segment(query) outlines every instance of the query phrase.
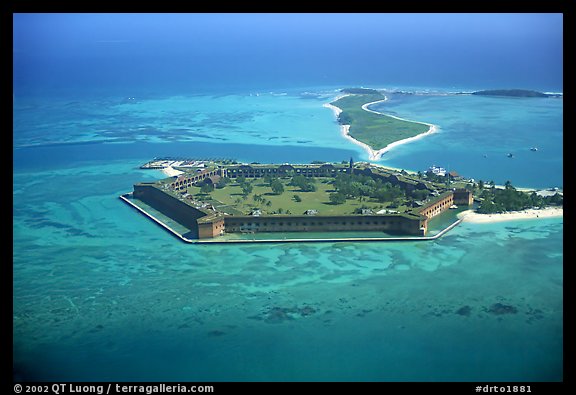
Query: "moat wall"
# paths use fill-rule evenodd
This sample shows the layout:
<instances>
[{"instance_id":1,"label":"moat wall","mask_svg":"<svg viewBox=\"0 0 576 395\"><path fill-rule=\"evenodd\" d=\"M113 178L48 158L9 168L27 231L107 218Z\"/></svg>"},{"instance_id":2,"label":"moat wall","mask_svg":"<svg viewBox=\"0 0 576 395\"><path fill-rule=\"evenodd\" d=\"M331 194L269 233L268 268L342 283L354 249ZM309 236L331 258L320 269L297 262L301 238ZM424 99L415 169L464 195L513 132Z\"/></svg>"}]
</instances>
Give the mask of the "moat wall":
<instances>
[{"instance_id":1,"label":"moat wall","mask_svg":"<svg viewBox=\"0 0 576 395\"><path fill-rule=\"evenodd\" d=\"M206 214L160 190L152 184L140 183L134 185L134 191L133 196L138 199L148 204L168 217L193 231L198 231L198 224L196 220L206 215Z\"/></svg>"}]
</instances>

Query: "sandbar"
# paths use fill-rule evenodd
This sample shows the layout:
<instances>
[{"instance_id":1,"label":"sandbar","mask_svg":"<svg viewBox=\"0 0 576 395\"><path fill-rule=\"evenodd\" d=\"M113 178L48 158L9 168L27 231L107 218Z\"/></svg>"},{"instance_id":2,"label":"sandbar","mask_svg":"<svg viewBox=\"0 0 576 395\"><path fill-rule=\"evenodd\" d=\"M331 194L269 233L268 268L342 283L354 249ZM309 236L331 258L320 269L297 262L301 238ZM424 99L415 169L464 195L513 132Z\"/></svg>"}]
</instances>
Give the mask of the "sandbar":
<instances>
[{"instance_id":1,"label":"sandbar","mask_svg":"<svg viewBox=\"0 0 576 395\"><path fill-rule=\"evenodd\" d=\"M514 220L534 219L541 218L563 217L563 207L546 207L548 208L536 209L528 209L519 211L502 213L488 214L481 214L471 210L467 210L462 212L457 215L458 218L463 220L463 222L478 223L490 223Z\"/></svg>"}]
</instances>

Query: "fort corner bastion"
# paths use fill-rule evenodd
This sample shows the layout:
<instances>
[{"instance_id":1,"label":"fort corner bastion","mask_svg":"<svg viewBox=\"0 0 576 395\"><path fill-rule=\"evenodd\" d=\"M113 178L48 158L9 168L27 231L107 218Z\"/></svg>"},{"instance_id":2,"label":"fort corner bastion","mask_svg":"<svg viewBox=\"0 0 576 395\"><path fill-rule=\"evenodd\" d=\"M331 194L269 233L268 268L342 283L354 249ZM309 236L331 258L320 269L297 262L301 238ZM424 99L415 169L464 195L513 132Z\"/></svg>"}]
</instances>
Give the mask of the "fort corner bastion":
<instances>
[{"instance_id":1,"label":"fort corner bastion","mask_svg":"<svg viewBox=\"0 0 576 395\"><path fill-rule=\"evenodd\" d=\"M198 240L217 240L223 235L232 233L289 232L384 232L390 234L417 236L426 236L430 219L449 209L459 205L466 206L473 205L472 192L462 188L449 188L445 185L423 180L415 175L366 163L354 164L351 159L350 163L288 164L244 164L213 161L188 161L200 165L195 167L173 167L182 171L180 175L153 182L142 182L135 184L131 195L175 222L193 231ZM356 212L347 211L344 205L341 212L328 205L333 212L321 212L324 210L308 210L292 214L274 206L283 204L278 200L270 202L261 209L242 210L241 198L237 197L235 201L221 202L208 195L199 194L199 186L209 184L208 189L218 186L219 196L238 195L232 187L219 185L226 181L227 185L237 185L238 181L262 185L263 180L282 179L287 186L287 180L297 177L322 181L321 186L331 185L338 176L340 180L347 175L364 176L363 180L373 180L380 185L389 185L404 192L408 196L415 195L413 191L419 191L417 196L427 196L422 200L408 199L400 210L381 210L356 208ZM314 198L322 197L328 202L328 194L321 190L313 194ZM284 192L286 200L293 192ZM299 193L306 199L307 193ZM307 207L305 199L301 207ZM263 195L269 195L276 199L271 192ZM265 199L259 196L263 203Z\"/></svg>"}]
</instances>

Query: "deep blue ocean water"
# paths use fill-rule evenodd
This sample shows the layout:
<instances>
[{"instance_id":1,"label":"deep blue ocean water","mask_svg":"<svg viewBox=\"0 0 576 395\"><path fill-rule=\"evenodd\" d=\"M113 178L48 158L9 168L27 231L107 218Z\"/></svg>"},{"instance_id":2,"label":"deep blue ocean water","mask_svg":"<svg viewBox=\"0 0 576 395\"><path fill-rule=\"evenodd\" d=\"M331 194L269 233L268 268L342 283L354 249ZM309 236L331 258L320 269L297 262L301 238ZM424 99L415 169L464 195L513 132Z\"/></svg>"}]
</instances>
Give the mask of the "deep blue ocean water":
<instances>
[{"instance_id":1,"label":"deep blue ocean water","mask_svg":"<svg viewBox=\"0 0 576 395\"><path fill-rule=\"evenodd\" d=\"M332 112L324 107L343 87L356 86L436 92L512 87L561 92L562 82L557 43L558 18L512 15L508 22L517 24L514 36L497 16L490 34L499 34L500 46L480 38L480 19L455 24L462 32L462 44L441 39L440 21L428 20L430 30L421 42L392 18L377 24L363 23L360 14L348 20L363 39L372 38L371 44L351 47L358 56L379 45L382 50L396 49L399 59L374 69L359 61L342 62L342 48L357 42L352 36L335 43L333 30L343 19L300 17L298 34L266 17L253 24L224 15L210 21L205 18L188 25L179 15L161 30L148 29L154 18L78 16L73 15L15 16L13 132L13 372L17 379L63 381L172 381L563 381L563 218L460 225L440 239L427 243L348 243L209 246L183 244L118 199L137 182L162 178L160 171L138 169L154 156L230 158L248 162L291 162L367 160L366 152L342 138ZM418 171L434 164L453 169L467 177L536 188L563 187L563 99L523 99L425 94L395 95L374 110L438 125L441 132L388 152L378 163ZM429 60L425 66L409 61L407 50L421 49ZM215 34L214 26L231 26L237 34ZM467 57L450 52L466 43ZM271 29L271 36L257 34L258 29ZM521 30L536 23L545 28Z\"/></svg>"}]
</instances>

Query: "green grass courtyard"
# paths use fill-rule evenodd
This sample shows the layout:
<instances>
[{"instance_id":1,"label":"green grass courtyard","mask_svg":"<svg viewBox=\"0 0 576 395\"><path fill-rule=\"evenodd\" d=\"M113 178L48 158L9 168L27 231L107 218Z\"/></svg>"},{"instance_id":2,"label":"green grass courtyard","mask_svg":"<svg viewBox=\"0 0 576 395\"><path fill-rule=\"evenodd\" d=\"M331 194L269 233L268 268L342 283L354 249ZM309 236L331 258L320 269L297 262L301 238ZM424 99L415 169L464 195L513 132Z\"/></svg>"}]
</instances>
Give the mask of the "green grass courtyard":
<instances>
[{"instance_id":1,"label":"green grass courtyard","mask_svg":"<svg viewBox=\"0 0 576 395\"><path fill-rule=\"evenodd\" d=\"M192 186L188 188L188 193L195 196L199 200L211 202L218 209L236 215L246 215L255 209L259 209L263 215L282 214L301 215L308 210L316 210L318 215L353 215L357 209L364 207L377 211L388 206L389 202L382 203L367 197L362 198L348 199L342 204L333 204L328 196L335 191L331 182L333 178L318 178L315 183L316 191L304 192L298 187L289 185L290 179L279 178L284 188L284 192L280 194L274 194L270 186L261 179L248 179L254 190L245 197L241 186L235 180L221 189L217 188L207 195L201 193L199 186ZM401 212L405 210L407 206L400 206L393 209ZM296 199L294 195L298 196L300 200Z\"/></svg>"}]
</instances>

